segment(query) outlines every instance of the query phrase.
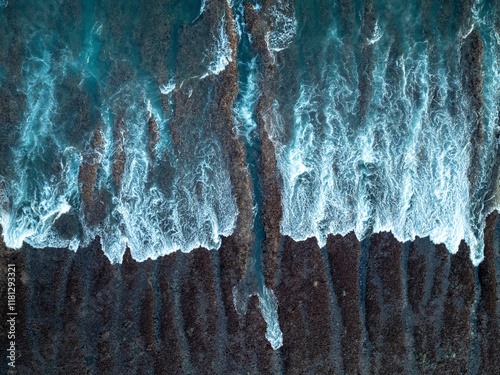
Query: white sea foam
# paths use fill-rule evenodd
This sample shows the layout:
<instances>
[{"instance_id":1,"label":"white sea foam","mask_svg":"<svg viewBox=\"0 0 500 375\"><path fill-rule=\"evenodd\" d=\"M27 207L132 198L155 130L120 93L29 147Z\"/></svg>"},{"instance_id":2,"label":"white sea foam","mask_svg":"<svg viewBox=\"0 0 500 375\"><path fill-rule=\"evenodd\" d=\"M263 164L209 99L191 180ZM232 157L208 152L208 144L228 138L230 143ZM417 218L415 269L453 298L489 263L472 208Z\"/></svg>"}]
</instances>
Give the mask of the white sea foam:
<instances>
[{"instance_id":1,"label":"white sea foam","mask_svg":"<svg viewBox=\"0 0 500 375\"><path fill-rule=\"evenodd\" d=\"M207 0L202 0L201 3L200 10L200 14L199 12L200 16L207 8L208 10Z\"/></svg>"},{"instance_id":2,"label":"white sea foam","mask_svg":"<svg viewBox=\"0 0 500 375\"><path fill-rule=\"evenodd\" d=\"M445 41L431 54L428 41L414 41L412 35L398 35L398 58L393 57L395 39L384 18L378 19L369 42L373 51L373 70L370 77L372 96L363 99L358 87L360 79L355 64L348 66L341 47L344 40L335 28L326 42L338 48L335 56L319 60L320 78L309 79L305 73L294 105L292 123L286 123L280 96L263 116L267 132L275 146L279 170L283 178L283 206L282 233L298 240L316 236L323 246L329 233L345 234L353 230L360 239L374 232L390 231L401 241L428 236L436 243L443 243L454 253L463 238L471 248L474 265L483 258L483 231L485 216L500 205L497 181L491 181L498 168L498 140L496 136L500 102L500 39L494 25L494 17L481 0L477 2L455 38ZM103 151L98 157L99 167L95 190L107 190L112 200L105 221L97 227L89 226L81 213L78 178L83 152L58 135L55 122L58 106L55 91L59 80L71 70L82 69L82 80L97 76L97 67L91 65L98 60L102 25L95 23L81 55L76 58L64 50L56 61L49 51L29 55L22 67L22 91L26 99L26 111L17 142L12 148L11 177L1 176L0 221L7 246L17 248L25 241L34 246L77 247L100 235L106 254L114 261L120 261L126 245L130 246L134 257L140 260L180 249L186 251L199 246L218 248L221 235L231 235L236 222L237 208L218 141L209 137L195 150L192 161L179 163L169 150L168 114L163 114L156 87L146 90L150 83L134 78L106 97L105 83L100 86ZM459 43L465 43L475 28L484 42L483 65L483 113L484 136L474 155L476 182L470 184L471 144L470 104L462 91ZM279 3L271 9L273 16L272 30L265 38L272 54L288 47L296 37L297 23L289 6ZM159 126L160 139L155 149L157 158L166 157L173 170L171 191L162 190L150 175L153 162L147 150L147 121L152 116ZM242 88L241 104L233 110L239 121L238 131L249 140L256 127L252 115L257 98L256 67L252 66L247 85ZM221 17L208 53L210 60L207 74L220 74L232 60L225 17ZM124 149L126 160L121 189L115 191L112 178L113 148L113 119L119 112L126 128ZM81 237L63 238L55 229L58 219L80 212ZM159 90L171 100L176 81L172 80ZM369 100L363 119L358 116L359 99ZM50 170L48 164L55 160L61 165ZM293 127L291 138L286 140L287 127Z\"/></svg>"},{"instance_id":3,"label":"white sea foam","mask_svg":"<svg viewBox=\"0 0 500 375\"><path fill-rule=\"evenodd\" d=\"M106 216L99 224L89 224L84 216L78 184L82 155L77 148L69 146L67 140L56 131L55 117L59 110L55 92L56 84L65 70L60 64L71 64L72 68L82 67L77 61L54 62L50 53L46 51L27 60L23 66L24 92L26 96L26 117L19 130L19 143L12 149L17 176L2 177L0 196L0 221L6 246L19 249L24 241L35 247L68 247L73 250L86 245L97 236L101 238L102 249L112 262L120 262L126 247L130 247L132 256L139 261L164 255L177 250L186 251L201 247L212 249L220 247L221 237L232 235L238 213L229 175L219 141L207 134L195 148L192 154L181 163L173 155L167 127L170 114L164 114L155 88L150 82L139 79L124 82L109 95L103 86L103 100L99 109L103 126L99 130L103 140L102 150L95 161L99 164L94 191L106 191L112 201L106 203ZM152 116L158 126L160 139L155 147L157 163L166 157L173 170L171 185L173 190L162 190L150 174L153 163L147 149L148 121ZM122 150L126 156L120 188L115 188L112 174L115 150L113 124L119 115L125 126ZM67 238L58 233L54 225L66 213L77 217L82 230ZM34 163L40 163L43 158L60 165L60 173L56 175L37 169ZM87 55L81 55L82 62Z\"/></svg>"},{"instance_id":4,"label":"white sea foam","mask_svg":"<svg viewBox=\"0 0 500 375\"><path fill-rule=\"evenodd\" d=\"M248 143L251 143L255 135L255 132L257 128L257 124L253 117L259 93L257 85L258 84L257 77L257 58L255 58L250 61L249 68L250 72L249 72L246 83L240 82L240 97L232 108L236 119L235 123L237 133L245 138Z\"/></svg>"},{"instance_id":5,"label":"white sea foam","mask_svg":"<svg viewBox=\"0 0 500 375\"><path fill-rule=\"evenodd\" d=\"M232 290L233 298L233 305L236 311L240 315L245 315L247 311L249 299L254 295L258 297L261 314L266 324L266 337L274 351L278 349L283 345L283 335L279 324L278 313L278 301L272 289L268 289L264 284L258 292L249 292L243 284L238 287L234 286Z\"/></svg>"},{"instance_id":6,"label":"white sea foam","mask_svg":"<svg viewBox=\"0 0 500 375\"><path fill-rule=\"evenodd\" d=\"M0 205L0 222L3 228L3 235L6 246L12 248L20 248L24 240L34 247L68 247L71 243L74 248L74 239L61 238L55 231L52 226L61 216L72 209L71 203L78 195L78 174L81 156L77 148L65 147L57 135L54 119L57 109L55 97L56 71L61 70L55 64L50 53L46 51L37 55L33 55L26 60L22 67L24 82L23 92L26 96L27 115L19 130L19 140L12 150L12 165L15 175L10 179L3 177L2 180L5 191L2 199L4 204ZM60 175L46 175L41 167L49 164L44 160L60 159Z\"/></svg>"},{"instance_id":7,"label":"white sea foam","mask_svg":"<svg viewBox=\"0 0 500 375\"><path fill-rule=\"evenodd\" d=\"M197 147L191 156L192 165L177 165L173 158L169 161L177 170L172 183L173 191L163 191L155 184L150 183L150 173L151 161L146 148L147 122L151 115L162 129L167 126L159 108L154 106L144 90L135 84L126 86L115 96L111 106L129 104L122 120L126 127L126 139L124 149L126 161L119 194L114 196L112 213L104 225L105 230L98 228L92 229L92 236L99 235L106 255L114 262L120 262L126 245L130 247L133 258L139 261L164 255L178 250L187 251L200 247L213 249L220 246L220 236L228 236L232 233L238 213L227 169L221 167L223 163L221 153L216 141L208 139ZM156 157L162 157L162 153L158 152ZM163 140L164 146L171 143ZM197 195L197 186L202 186Z\"/></svg>"},{"instance_id":8,"label":"white sea foam","mask_svg":"<svg viewBox=\"0 0 500 375\"><path fill-rule=\"evenodd\" d=\"M270 14L272 21L271 30L266 34L265 39L268 50L272 53L284 50L286 48L291 44L295 36L297 27L297 22L293 15L293 11L289 5L280 1L270 9Z\"/></svg>"},{"instance_id":9,"label":"white sea foam","mask_svg":"<svg viewBox=\"0 0 500 375\"><path fill-rule=\"evenodd\" d=\"M268 289L264 286L261 294L258 294L259 302L259 306L261 313L263 317L266 322L267 327L266 332L266 338L270 343L272 348L275 350L279 348L283 345L283 337L282 332L279 325L277 308L278 310L278 302L276 298L272 289Z\"/></svg>"},{"instance_id":10,"label":"white sea foam","mask_svg":"<svg viewBox=\"0 0 500 375\"><path fill-rule=\"evenodd\" d=\"M382 32L379 27L378 24L378 22L376 22L372 38L368 40L368 44L373 44L379 41L382 37Z\"/></svg>"},{"instance_id":11,"label":"white sea foam","mask_svg":"<svg viewBox=\"0 0 500 375\"><path fill-rule=\"evenodd\" d=\"M211 74L217 75L224 71L226 67L232 60L232 49L230 48L230 44L225 28L226 26L225 15L221 18L219 26L217 30L217 34L213 35L213 42L210 53L211 57L211 61L208 65L208 69Z\"/></svg>"},{"instance_id":12,"label":"white sea foam","mask_svg":"<svg viewBox=\"0 0 500 375\"><path fill-rule=\"evenodd\" d=\"M163 95L167 95L174 91L176 87L175 81L176 80L172 79L167 84L160 87L160 91Z\"/></svg>"},{"instance_id":13,"label":"white sea foam","mask_svg":"<svg viewBox=\"0 0 500 375\"><path fill-rule=\"evenodd\" d=\"M372 42L374 50L374 68L371 80L373 91L367 113L360 125L357 115L360 92L356 90L357 70L345 66L340 54L329 61L319 59L323 65L323 75L319 82L303 82L294 109L293 124L286 124L278 100L265 118L267 127L275 146L278 164L283 180L282 198L283 210L281 233L299 241L315 236L322 247L329 233L344 235L353 230L360 240L371 233L391 231L400 242L428 236L434 243L444 243L452 253L457 252L462 238L470 246L472 262L476 265L483 259L483 233L485 217L494 207L487 208L483 202L494 168L498 144L494 136L499 111L498 88L498 48L493 27L488 28L489 37L485 39L484 71L485 139L481 149L479 180L472 189L469 180L471 146L470 139L474 125L468 121L470 108L465 95L460 93L462 83L460 73L450 74L450 63L459 69L460 45L454 44L454 61L445 60L444 56L430 66L428 44L409 41L403 56L396 60L389 58L392 36L383 34L386 24L377 22ZM484 28L492 24L487 15L479 13ZM293 127L291 139L284 139L285 127ZM329 43L341 43L341 38L333 37ZM389 68L392 76L388 82ZM496 194L492 199L498 201Z\"/></svg>"}]
</instances>

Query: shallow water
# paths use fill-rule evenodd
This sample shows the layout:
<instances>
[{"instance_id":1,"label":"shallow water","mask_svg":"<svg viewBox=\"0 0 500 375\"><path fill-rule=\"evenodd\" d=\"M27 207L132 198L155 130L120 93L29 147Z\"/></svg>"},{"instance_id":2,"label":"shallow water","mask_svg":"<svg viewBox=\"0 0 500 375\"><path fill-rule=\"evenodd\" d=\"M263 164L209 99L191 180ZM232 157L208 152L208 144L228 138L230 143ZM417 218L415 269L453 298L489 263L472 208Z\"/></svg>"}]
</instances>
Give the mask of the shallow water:
<instances>
[{"instance_id":1,"label":"shallow water","mask_svg":"<svg viewBox=\"0 0 500 375\"><path fill-rule=\"evenodd\" d=\"M189 251L198 247L219 248L222 237L234 233L238 212L222 135L214 130L210 116L217 77L233 61L226 27L229 20L218 1L193 1L153 3L91 1L55 2L6 1L0 11L0 120L2 128L0 179L0 221L6 246L18 249L25 242L36 247L69 247L75 250L99 235L105 254L114 262L120 262L127 245L136 260L158 257L176 250ZM499 4L491 1L448 2L426 1L408 4L400 1L277 1L268 9L257 8L272 15L265 43L275 63L278 88L265 126L273 141L283 184L281 233L299 241L314 236L323 246L328 234L355 232L360 240L375 232L390 231L401 241L427 236L456 253L462 239L470 246L474 265L482 261L484 218L498 206L498 134L500 103ZM258 178L259 143L255 109L261 91L267 83L261 80L261 65L245 27L242 1L234 1L235 27L240 36L237 55L239 93L233 107L234 128L247 153L248 170L253 182L256 275L261 275L260 243L264 237L259 209L262 200ZM91 196L100 213L95 219L85 213L82 185L82 165L98 165ZM218 7L216 22L209 21L207 10ZM176 145L176 129L184 129L182 146ZM116 174L116 160L123 161L123 172ZM197 40L190 40L187 30L196 30ZM151 136L151 118L157 126L155 136Z\"/></svg>"},{"instance_id":2,"label":"shallow water","mask_svg":"<svg viewBox=\"0 0 500 375\"><path fill-rule=\"evenodd\" d=\"M120 261L127 244L136 260L156 257L177 250L188 251L196 247L217 248L220 244L220 236L232 233L238 213L228 176L226 156L220 153L221 140L206 127L207 117L200 116L192 126L199 130L191 135L190 155L179 155L172 144L169 123L176 105L175 90L193 90L188 81L193 77L218 74L224 67L224 57L220 57L219 48L225 49L222 18L216 39L207 38L208 50L193 50L193 69L189 72L177 67L179 29L196 19L199 2L168 3L152 12L147 4L127 2L116 5L106 2L65 3L61 7L57 2L45 1L27 9L28 3L9 4L4 11L1 34L4 39L12 38L12 24L22 30L17 47L24 51L18 67L10 63L8 53L3 54L1 65L6 68L6 80L19 91L10 95L23 106L17 122L8 124L7 130L12 141L2 164L2 197L5 202L0 216L6 245L18 249L24 241L36 247L69 247L75 250L99 235L105 254L113 261ZM92 161L99 164L93 195L104 205L105 216L95 223L86 218L79 188L79 172L86 155L92 153L91 143L96 130L103 140ZM148 151L148 122L151 117L158 126L158 137L151 155ZM114 180L113 169L117 153L123 154L124 164L120 183ZM148 23L163 20L166 25L153 31ZM195 94L210 101L209 86L207 91ZM7 84L2 85L2 97L9 96ZM169 92L161 89L168 84L175 86Z\"/></svg>"},{"instance_id":3,"label":"shallow water","mask_svg":"<svg viewBox=\"0 0 500 375\"><path fill-rule=\"evenodd\" d=\"M314 236L324 245L328 233L344 235L354 230L359 240L374 232L391 231L401 242L427 236L436 243L444 243L454 254L463 238L471 248L471 257L475 265L483 259L483 234L485 216L498 206L498 170L499 46L495 23L498 19L498 9L489 1L471 4L426 2L405 5L398 1L331 4L327 2L312 3L299 1L296 6L297 34L280 67L282 90L276 99L274 118L268 125L274 134L279 168L283 178L283 208L282 233L299 241ZM472 69L477 69L482 82L473 82ZM300 77L287 81L287 72L291 70ZM333 7L331 13L322 11L329 6ZM480 49L467 54L466 49Z\"/></svg>"}]
</instances>

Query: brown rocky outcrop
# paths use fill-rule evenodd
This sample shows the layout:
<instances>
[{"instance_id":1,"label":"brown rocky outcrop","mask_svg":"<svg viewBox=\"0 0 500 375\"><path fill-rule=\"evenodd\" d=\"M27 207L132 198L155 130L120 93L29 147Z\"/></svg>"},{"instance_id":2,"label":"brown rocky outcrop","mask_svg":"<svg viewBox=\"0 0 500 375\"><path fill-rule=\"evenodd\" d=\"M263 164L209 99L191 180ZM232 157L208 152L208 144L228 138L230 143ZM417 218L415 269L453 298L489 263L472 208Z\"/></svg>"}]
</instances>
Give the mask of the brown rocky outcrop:
<instances>
[{"instance_id":1,"label":"brown rocky outcrop","mask_svg":"<svg viewBox=\"0 0 500 375\"><path fill-rule=\"evenodd\" d=\"M61 373L227 374L300 373L328 374L357 373L467 373L496 374L498 350L498 245L494 240L497 215L492 213L487 222L485 259L476 270L477 280L465 245L453 256L441 245L435 246L427 239L417 239L411 244L400 244L388 233L381 233L360 244L353 235L329 237L324 255L313 239L299 243L285 237L278 253L275 294L278 300L279 321L283 335L283 346L274 352L265 338L266 325L260 312L257 296L250 298L246 315L238 316L227 295L222 257L221 252L198 249L187 254L177 253L139 263L133 260L128 249L121 264L111 264L101 251L98 240L75 253L65 249L34 249L26 245L19 251L8 250L0 242L0 270L5 274L7 263L16 264L16 308L19 314L16 329L16 347L20 350L16 364L17 374ZM0 345L6 346L5 325L1 325ZM234 243L227 237L222 246L229 252ZM6 301L6 287L0 285L0 299ZM7 369L5 355L0 361L1 369Z\"/></svg>"},{"instance_id":2,"label":"brown rocky outcrop","mask_svg":"<svg viewBox=\"0 0 500 375\"><path fill-rule=\"evenodd\" d=\"M260 142L259 178L262 195L261 218L265 235L262 246L265 282L268 288L273 288L275 280L276 260L281 236L279 231L282 214L281 209L281 198L279 187L281 182L277 166L275 149L268 132L272 122L271 109L276 93L276 81L273 56L267 47L266 35L270 30L270 20L265 11L272 5L273 1L264 1L263 6L264 11L258 12L251 3L244 3L245 9L244 13L248 31L252 37L252 46L258 54L260 59L262 74L259 85L260 95L256 110L258 131Z\"/></svg>"}]
</instances>

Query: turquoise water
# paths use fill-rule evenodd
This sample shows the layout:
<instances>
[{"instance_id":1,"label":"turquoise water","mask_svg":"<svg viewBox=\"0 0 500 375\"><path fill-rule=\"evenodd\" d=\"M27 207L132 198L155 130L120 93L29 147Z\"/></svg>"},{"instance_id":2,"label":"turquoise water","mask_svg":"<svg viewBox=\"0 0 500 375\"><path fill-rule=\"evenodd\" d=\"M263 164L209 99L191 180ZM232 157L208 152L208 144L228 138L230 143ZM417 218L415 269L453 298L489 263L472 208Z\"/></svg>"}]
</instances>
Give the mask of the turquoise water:
<instances>
[{"instance_id":1,"label":"turquoise water","mask_svg":"<svg viewBox=\"0 0 500 375\"><path fill-rule=\"evenodd\" d=\"M498 5L492 2L460 3L425 2L408 4L399 1L332 4L332 12L325 12L331 2L297 2L296 13L298 35L287 50L281 66L282 91L276 100L274 118L268 126L274 130L279 168L284 180L282 233L299 241L314 236L324 245L328 233L345 234L353 230L360 240L375 232L390 231L401 241L428 236L436 243L445 243L450 252L456 252L463 238L471 248L474 265L482 260L484 219L498 204L498 148L499 82ZM482 58L477 56L482 86L468 83L471 67L464 50L474 43L475 34L484 47ZM478 100L471 91L478 89L480 97L477 111ZM288 71L294 71L297 77L288 78Z\"/></svg>"},{"instance_id":2,"label":"turquoise water","mask_svg":"<svg viewBox=\"0 0 500 375\"><path fill-rule=\"evenodd\" d=\"M205 52L205 45L193 50L193 70L186 70L178 60L180 30L196 20L201 2L171 2L155 8L151 4L132 2L111 3L95 1L60 5L54 1L9 4L4 10L1 34L13 44L12 30L18 29L19 41L17 46L23 53L18 66L11 64L5 74L20 93L15 99L23 108L17 122L11 124L11 142L2 166L3 206L1 217L5 242L10 247L19 248L24 241L36 247L69 247L75 250L100 235L104 252L113 261L120 261L127 244L137 260L152 258L180 249L186 251L199 247L216 248L220 245L220 236L232 234L237 214L235 200L229 180L226 156L220 154L221 140L202 125L208 121L204 116L196 118L197 124L189 124L198 130L191 135L191 154L185 155L174 149L168 124L176 107L175 90L194 90L195 85L188 82L193 76L217 75L202 64L217 67L219 55ZM95 161L99 164L93 197L104 205L105 217L95 224L85 218L79 186L80 167L86 155L92 153L91 142L95 130L100 132L102 143ZM149 118L156 120L159 136L153 150L154 160L147 151ZM113 178L114 156L119 151L126 156L120 187ZM210 98L211 87L203 87L197 96ZM175 89L167 93L162 88L172 83ZM216 41L208 40L208 46L215 51ZM4 54L2 64L9 65L8 54ZM124 124L123 130L114 131L120 121ZM8 85L2 86L2 95L7 96ZM199 29L204 32L203 21L198 19ZM150 28L150 22L163 27ZM63 221L72 225L59 225Z\"/></svg>"},{"instance_id":3,"label":"turquoise water","mask_svg":"<svg viewBox=\"0 0 500 375\"><path fill-rule=\"evenodd\" d=\"M213 109L214 89L219 76L233 60L226 28L232 21L225 11L225 2L206 1L126 2L87 1L59 2L49 0L4 2L0 12L0 121L2 128L0 178L0 221L7 246L18 249L25 242L36 247L69 247L75 250L99 235L105 254L114 262L119 262L128 244L135 259L155 258L176 250L189 251L198 247L219 248L222 236L233 234L238 214L229 168L229 157L223 150L224 136L213 130L209 113ZM462 239L471 247L474 265L482 260L484 217L498 206L500 81L499 76L499 4L493 1L443 2L427 0L415 3L396 1L298 1L294 3L276 2L261 11L271 15L265 44L275 62L276 95L265 125L275 147L279 173L283 181L281 233L299 241L313 236L323 245L328 234L355 232L360 240L375 232L390 231L401 241L427 236L455 253ZM260 147L255 112L260 92L268 83L261 80L262 66L245 26L242 1L229 2L235 16L235 28L240 34L237 55L239 93L233 107L234 128L247 153L246 161L253 186L256 244L254 251L257 283L262 294L261 242L265 235L260 218L261 196L258 168ZM89 161L98 165L92 198L102 211L96 219L86 216L82 198L82 165ZM119 183L113 173L118 155L123 156L123 172ZM157 137L151 146L150 119L157 126ZM96 133L100 134L103 144L91 146Z\"/></svg>"}]
</instances>

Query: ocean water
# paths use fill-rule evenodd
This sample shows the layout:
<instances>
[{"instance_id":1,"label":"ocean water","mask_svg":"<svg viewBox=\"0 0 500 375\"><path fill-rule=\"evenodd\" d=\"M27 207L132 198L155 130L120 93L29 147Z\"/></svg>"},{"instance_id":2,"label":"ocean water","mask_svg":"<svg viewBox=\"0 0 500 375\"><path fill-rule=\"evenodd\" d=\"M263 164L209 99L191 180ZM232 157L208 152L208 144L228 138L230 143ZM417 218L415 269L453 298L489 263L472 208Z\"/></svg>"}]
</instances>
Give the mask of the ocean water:
<instances>
[{"instance_id":1,"label":"ocean water","mask_svg":"<svg viewBox=\"0 0 500 375\"><path fill-rule=\"evenodd\" d=\"M226 27L232 21L239 37L237 58L239 93L233 107L234 129L247 151L248 170L254 183L255 229L260 225L258 172L259 148L255 107L266 82L261 81L261 62L245 25L242 1L230 2L235 19L218 10L216 21L206 15L208 10L223 9L218 1L196 1L153 3L90 1L3 2L0 13L0 85L2 140L0 175L0 220L6 245L18 249L25 242L36 247L68 247L75 250L99 235L106 256L119 262L127 245L137 260L200 247L218 248L222 237L234 232L238 212L222 137L211 129L210 107L216 78L233 60ZM269 29L264 40L275 65L278 88L265 125L274 145L283 184L281 233L299 241L313 236L323 245L328 234L355 232L360 241L374 232L391 231L401 242L427 236L456 253L462 239L470 246L473 264L482 261L484 218L498 206L500 79L499 5L485 0L455 2L426 1L408 4L398 1L307 1L292 2L277 1L265 9L255 2L257 12L266 12ZM101 212L95 220L84 213L82 165L97 165L91 199ZM175 129L189 129L181 147L175 144ZM192 27L200 38L186 48L186 31ZM175 116L175 110L196 109L188 100L196 102L197 115ZM122 169L117 175L117 159Z\"/></svg>"},{"instance_id":2,"label":"ocean water","mask_svg":"<svg viewBox=\"0 0 500 375\"><path fill-rule=\"evenodd\" d=\"M399 1L332 2L326 1L310 2L298 1L295 8L296 34L278 66L280 86L267 127L273 137L283 182L283 217L280 231L298 241L315 236L323 246L329 233L343 234L354 231L360 240L374 232L390 231L401 241L428 236L434 243L444 243L453 254L464 239L471 249L471 259L476 266L483 258L483 232L486 216L498 206L499 62L498 3L485 1L467 2L443 2L427 1L409 4ZM282 33L290 33L292 28L284 26Z\"/></svg>"},{"instance_id":3,"label":"ocean water","mask_svg":"<svg viewBox=\"0 0 500 375\"><path fill-rule=\"evenodd\" d=\"M221 235L232 234L238 212L230 181L226 155L221 152L221 139L210 131L206 111L188 125L194 129L186 141L189 155L174 147L169 129L176 106L176 92L180 91L190 97L205 97L210 104L211 88L196 86L196 81L219 74L230 60L224 28L227 21L222 16L215 30L202 30L208 44L192 51L193 65L186 70L177 59L181 30L196 21L201 4L196 1L166 3L162 6L131 1L118 4L102 1L68 2L43 1L34 3L21 1L4 6L0 22L3 51L0 63L2 75L2 127L9 140L2 145L1 190L2 208L0 214L4 240L8 247L19 248L25 242L36 247L69 247L75 250L99 236L105 253L113 262L120 262L127 245L137 261L152 258L178 250L187 251L200 247L219 248ZM92 196L95 204L101 204L100 217L92 220L86 216L82 193L82 167L84 163L98 164ZM156 123L155 144L149 148L150 118ZM113 169L117 160L123 162L120 181L116 181ZM150 22L165 24L155 29L150 28ZM97 131L100 139L98 148L93 143ZM12 59L12 49L19 55ZM178 127L184 126L180 118Z\"/></svg>"}]
</instances>

